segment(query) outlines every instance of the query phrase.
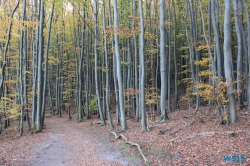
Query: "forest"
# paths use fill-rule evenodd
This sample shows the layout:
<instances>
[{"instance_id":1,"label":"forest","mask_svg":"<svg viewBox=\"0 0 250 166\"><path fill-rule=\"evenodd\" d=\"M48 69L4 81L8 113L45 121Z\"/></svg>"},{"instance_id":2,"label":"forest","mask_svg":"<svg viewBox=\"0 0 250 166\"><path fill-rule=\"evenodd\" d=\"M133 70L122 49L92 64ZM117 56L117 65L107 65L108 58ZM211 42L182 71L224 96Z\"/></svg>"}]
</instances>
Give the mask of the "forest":
<instances>
[{"instance_id":1,"label":"forest","mask_svg":"<svg viewBox=\"0 0 250 166\"><path fill-rule=\"evenodd\" d=\"M71 123L75 122L79 125L89 123L109 132L114 138L123 140L127 143L137 147L145 163L149 165L155 162L147 160L139 144L128 140L122 133L130 132L148 135L156 126L167 125L159 130L159 135L163 135L170 131L169 136L175 135L198 122L202 124L208 121L213 115L213 130L221 126L221 130L213 133L228 134L230 138L244 133L243 140L249 141L250 100L250 1L246 0L0 0L0 132L0 138L1 133L8 136L8 130L13 130L20 138L28 133L43 135L47 129L46 118L52 116L47 122L52 125L52 119L63 118ZM185 125L174 130L169 126L174 120L175 115L181 119ZM245 155L249 163L250 152L249 149L237 155ZM210 135L211 131L196 136ZM179 159L177 152L171 158ZM230 127L235 128L233 132L229 132ZM187 136L181 140L192 139ZM193 119L188 122L184 119Z\"/></svg>"}]
</instances>

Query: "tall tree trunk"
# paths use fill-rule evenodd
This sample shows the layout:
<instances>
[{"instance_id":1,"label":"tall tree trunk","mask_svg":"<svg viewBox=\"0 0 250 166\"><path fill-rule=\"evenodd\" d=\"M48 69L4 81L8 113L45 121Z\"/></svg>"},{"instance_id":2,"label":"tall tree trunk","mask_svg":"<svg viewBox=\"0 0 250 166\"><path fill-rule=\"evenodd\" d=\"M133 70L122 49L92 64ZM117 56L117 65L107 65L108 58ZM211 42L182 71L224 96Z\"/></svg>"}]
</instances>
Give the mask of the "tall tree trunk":
<instances>
[{"instance_id":1,"label":"tall tree trunk","mask_svg":"<svg viewBox=\"0 0 250 166\"><path fill-rule=\"evenodd\" d=\"M231 123L235 123L236 121L236 117L235 102L234 97L232 93L233 89L232 82L232 65L231 67L232 61L232 57L231 38L231 2L230 0L226 0L224 1L225 5L225 9L224 24L224 48L223 46L224 52L224 64L225 76L226 80L229 84L230 87L228 88L227 93L227 94L229 101L228 106L229 104L230 121Z\"/></svg>"},{"instance_id":2,"label":"tall tree trunk","mask_svg":"<svg viewBox=\"0 0 250 166\"><path fill-rule=\"evenodd\" d=\"M105 96L106 102L105 100L106 104L106 107L108 115L108 118L111 131L114 128L113 125L111 114L110 105L110 85L109 76L110 78L109 71L109 67L110 69L108 57L107 44L107 38L108 37L104 36L104 48L105 58L106 74L106 94L105 92L106 98ZM106 29L106 28L105 9L105 0L103 0L103 21L104 33Z\"/></svg>"},{"instance_id":3,"label":"tall tree trunk","mask_svg":"<svg viewBox=\"0 0 250 166\"><path fill-rule=\"evenodd\" d=\"M97 46L99 40L98 23L98 4L97 0L94 0L94 6L95 22L95 43L94 45L95 49L94 47L95 61L95 80L96 90L96 94L98 105L99 114L101 119L101 125L105 125L105 120L103 114L103 112L101 106L101 101L99 89L99 77L98 64L99 60L98 60L99 58Z\"/></svg>"},{"instance_id":4,"label":"tall tree trunk","mask_svg":"<svg viewBox=\"0 0 250 166\"><path fill-rule=\"evenodd\" d=\"M39 34L39 38L38 61L38 74L37 87L38 91L37 96L37 103L36 126L36 131L39 132L42 130L41 116L42 102L42 96L43 86L42 79L43 73L42 69L43 55L43 35L44 17L44 5L43 0L41 0L40 3L40 8L41 6L40 13L40 17Z\"/></svg>"},{"instance_id":5,"label":"tall tree trunk","mask_svg":"<svg viewBox=\"0 0 250 166\"><path fill-rule=\"evenodd\" d=\"M171 24L169 24L168 31L168 67L167 82L168 88L167 92L168 104L167 108L168 106L168 111L171 112ZM168 22L171 22L171 14L170 5L170 1L168 1Z\"/></svg>"},{"instance_id":6,"label":"tall tree trunk","mask_svg":"<svg viewBox=\"0 0 250 166\"><path fill-rule=\"evenodd\" d=\"M48 70L48 55L49 49L50 37L52 21L53 17L54 9L54 4L52 4L50 18L48 30L47 42L46 43L45 60L45 65L44 78L43 89L42 106L41 118L42 120L42 127L44 123L45 110L46 102L47 86Z\"/></svg>"},{"instance_id":7,"label":"tall tree trunk","mask_svg":"<svg viewBox=\"0 0 250 166\"><path fill-rule=\"evenodd\" d=\"M248 37L247 35L248 49L247 53L248 55L248 68L249 66L248 73L248 79L247 92L248 96L247 94L248 100L247 99L248 103L248 107L250 108L250 16L248 6L246 2L246 0L244 0L244 4L246 12L247 26L247 31Z\"/></svg>"},{"instance_id":8,"label":"tall tree trunk","mask_svg":"<svg viewBox=\"0 0 250 166\"><path fill-rule=\"evenodd\" d=\"M215 74L214 61L214 57L212 57L211 48L210 49L210 44L206 36L206 32L204 18L203 16L202 5L201 1L199 0L200 6L201 19L203 31L203 35L207 45L208 52L209 58L210 58L212 62L211 65L212 74L213 78L215 75L214 72ZM196 103L197 108L198 106L200 104ZM196 107L196 112L198 112L198 108L197 109ZM198 99L198 96L197 97Z\"/></svg>"},{"instance_id":9,"label":"tall tree trunk","mask_svg":"<svg viewBox=\"0 0 250 166\"><path fill-rule=\"evenodd\" d=\"M222 62L221 58L220 47L219 34L218 27L215 14L215 1L217 0L212 0L211 7L212 25L213 23L214 37L215 47L216 55L217 69L217 73L219 74L217 74L219 78L222 77Z\"/></svg>"},{"instance_id":10,"label":"tall tree trunk","mask_svg":"<svg viewBox=\"0 0 250 166\"><path fill-rule=\"evenodd\" d=\"M160 121L164 121L168 119L168 117L166 111L166 98L167 86L166 88L167 81L166 74L167 70L166 63L165 46L165 2L164 0L160 0L160 65L161 83L161 96L160 101L161 117Z\"/></svg>"},{"instance_id":11,"label":"tall tree trunk","mask_svg":"<svg viewBox=\"0 0 250 166\"><path fill-rule=\"evenodd\" d=\"M30 128L27 109L27 101L28 103L27 94L27 86L26 88L27 81L27 77L26 73L27 69L27 55L26 30L26 26L24 23L25 20L26 22L26 0L23 0L22 3L22 7L23 7L22 11L23 19L22 18L24 28L21 33L20 49L19 70L19 88L20 104L22 105L20 117L20 131L19 133L21 137L23 133L23 124L24 116L28 117L27 118L26 120L27 122L28 130L30 130ZM24 66L24 81L23 78L23 64ZM24 110L25 112L27 114L24 114Z\"/></svg>"},{"instance_id":12,"label":"tall tree trunk","mask_svg":"<svg viewBox=\"0 0 250 166\"><path fill-rule=\"evenodd\" d=\"M81 40L82 40L81 53L79 59L80 57L79 61L78 78L78 94L77 98L78 110L77 108L78 112L78 122L83 122L82 101L82 89L83 73L82 69L83 67L83 63L84 47L84 40L85 42L84 33L86 32L82 31L82 35Z\"/></svg>"},{"instance_id":13,"label":"tall tree trunk","mask_svg":"<svg viewBox=\"0 0 250 166\"><path fill-rule=\"evenodd\" d=\"M177 27L176 22L176 14L175 5L175 1L172 1L173 5L172 3L173 10L174 24L174 49L173 47L174 51L173 49L174 63L174 70L175 74L174 83L174 88L175 104L175 109L178 109L178 88L177 90L178 86L177 88L178 81L177 83L178 79L178 71L176 50L176 31Z\"/></svg>"},{"instance_id":14,"label":"tall tree trunk","mask_svg":"<svg viewBox=\"0 0 250 166\"><path fill-rule=\"evenodd\" d=\"M140 101L141 116L142 132L146 131L148 130L147 126L146 117L145 98L145 65L144 48L144 23L143 4L142 0L139 0L140 19L140 53L140 65L141 69L140 82L140 87L141 99L140 97L141 103Z\"/></svg>"},{"instance_id":15,"label":"tall tree trunk","mask_svg":"<svg viewBox=\"0 0 250 166\"><path fill-rule=\"evenodd\" d=\"M120 53L119 50L119 41L117 32L116 31L114 35L115 41L115 47L116 65L118 82L119 96L120 116L121 115L121 128L124 132L127 128L125 113L124 102L123 90L124 92L123 85L121 69ZM118 29L118 17L117 4L116 0L113 0L114 10L114 28L117 29Z\"/></svg>"},{"instance_id":16,"label":"tall tree trunk","mask_svg":"<svg viewBox=\"0 0 250 166\"><path fill-rule=\"evenodd\" d=\"M242 17L242 7L241 0L234 0L234 9L235 23L237 38L237 50L238 48L237 57L237 90L239 94L238 95L238 101L240 105L244 105L243 100L242 92L239 91L242 91L242 83L243 73L242 69L243 63L243 58L242 47L243 49L242 42L242 34L240 26Z\"/></svg>"},{"instance_id":17,"label":"tall tree trunk","mask_svg":"<svg viewBox=\"0 0 250 166\"><path fill-rule=\"evenodd\" d=\"M135 75L134 84L134 88L136 93L135 96L135 104L136 102L135 107L136 107L135 110L135 121L138 122L139 120L139 102L138 85L138 59L137 42L137 37L136 33L133 33L134 52L134 71ZM135 17L137 16L136 12L137 14L137 7L136 0L133 0L133 16ZM134 30L136 27L136 23L134 20L133 24Z\"/></svg>"},{"instance_id":18,"label":"tall tree trunk","mask_svg":"<svg viewBox=\"0 0 250 166\"><path fill-rule=\"evenodd\" d=\"M27 86L28 88L27 82L27 78L28 64L27 47L27 27L28 26L24 25L23 36L24 34L23 43L23 56L24 70L23 85L24 89L23 94L24 92L24 110L26 122L28 130L30 131L31 127L30 126L29 116L28 109L28 101ZM22 6L25 6L24 9L24 18L22 18L26 21L26 0L25 1L25 5Z\"/></svg>"},{"instance_id":19,"label":"tall tree trunk","mask_svg":"<svg viewBox=\"0 0 250 166\"><path fill-rule=\"evenodd\" d=\"M6 41L4 50L3 55L3 63L0 64L1 71L0 76L0 100L3 95L3 88L5 76L5 72L7 60L7 55L8 47L10 42L11 36L12 24L13 26L12 19L13 17L15 12L17 9L19 5L20 0L18 0L16 5L15 6L12 10L11 15L9 21L9 23L7 35L7 39Z\"/></svg>"},{"instance_id":20,"label":"tall tree trunk","mask_svg":"<svg viewBox=\"0 0 250 166\"><path fill-rule=\"evenodd\" d=\"M23 126L24 116L23 99L23 82L22 78L23 72L23 65L22 67L23 61L23 43L24 33L22 30L21 34L22 32L20 44L20 48L18 49L20 49L19 53L20 51L19 62L19 102L21 103L19 103L22 107L21 106L20 112L19 127L20 127L19 131L19 135L22 136L23 132Z\"/></svg>"},{"instance_id":21,"label":"tall tree trunk","mask_svg":"<svg viewBox=\"0 0 250 166\"><path fill-rule=\"evenodd\" d=\"M33 73L33 77L32 92L33 90L32 97L32 130L35 130L36 128L36 123L35 125L36 120L37 104L37 92L36 94L37 88L37 67L38 51L39 37L38 33L39 31L39 27L37 23L36 28L36 29L34 33L32 33L32 38L31 43L33 43L32 49L33 55L32 59ZM38 22L39 20L40 8L38 6L38 0L35 0L34 3L35 7L35 11L34 11L36 18L35 16L35 21Z\"/></svg>"}]
</instances>

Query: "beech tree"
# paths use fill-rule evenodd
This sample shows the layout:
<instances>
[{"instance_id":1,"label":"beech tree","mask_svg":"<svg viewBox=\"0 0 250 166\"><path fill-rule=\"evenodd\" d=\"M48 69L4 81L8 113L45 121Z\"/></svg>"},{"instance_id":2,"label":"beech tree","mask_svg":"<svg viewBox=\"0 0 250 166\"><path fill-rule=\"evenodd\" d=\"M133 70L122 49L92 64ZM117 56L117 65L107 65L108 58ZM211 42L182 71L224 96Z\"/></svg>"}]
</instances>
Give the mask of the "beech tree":
<instances>
[{"instance_id":1,"label":"beech tree","mask_svg":"<svg viewBox=\"0 0 250 166\"><path fill-rule=\"evenodd\" d=\"M141 103L140 101L141 116L142 132L147 131L146 115L145 104L145 66L144 47L144 19L143 8L143 4L142 0L139 0L140 16L140 50L140 66L141 70L140 81L140 97Z\"/></svg>"},{"instance_id":2,"label":"beech tree","mask_svg":"<svg viewBox=\"0 0 250 166\"><path fill-rule=\"evenodd\" d=\"M236 121L236 117L235 102L234 97L232 93L233 89L232 82L232 66L231 68L232 61L232 57L231 38L231 31L232 33L231 26L231 3L229 0L225 0L224 3L225 3L225 7L224 26L224 44L223 48L224 52L224 64L225 76L226 80L228 83L229 87L227 91L227 93L229 101L229 105L230 121L231 123L235 123Z\"/></svg>"},{"instance_id":3,"label":"beech tree","mask_svg":"<svg viewBox=\"0 0 250 166\"><path fill-rule=\"evenodd\" d=\"M106 125L106 117L112 130L113 128L112 117L115 123L120 124L123 131L127 129L126 118L132 119L136 122L140 121L143 132L148 130L148 122L155 123L156 110L160 115L158 122L165 122L168 118L167 111L176 111L181 102L188 104L190 110L195 109L197 114L200 106L206 105L216 110L221 118L220 111L223 111L223 119L229 118L232 124L237 120L236 111L237 105L241 108L250 103L250 57L250 31L249 2L245 0L223 1L213 0L209 1L193 0L170 1L160 0L147 1L125 0L95 0L91 1L85 0L55 1L33 0L35 1L17 0L10 3L5 2L1 3L0 16L0 77L0 123L7 127L11 118L16 116L19 121L19 134L22 135L25 119L29 130L29 116L31 111L31 125L32 132L41 132L45 120L46 104L49 104L52 115L56 114L60 117L66 115L71 119L76 111L77 122L82 122L84 118L88 119L93 118L92 114L100 118L101 125Z\"/></svg>"},{"instance_id":4,"label":"beech tree","mask_svg":"<svg viewBox=\"0 0 250 166\"><path fill-rule=\"evenodd\" d=\"M115 47L116 69L117 73L116 74L118 82L119 100L119 110L121 117L121 126L123 131L127 129L126 119L125 114L124 103L124 99L123 92L124 90L122 78L121 69L120 53L119 46L119 41L117 32L116 31L114 35L115 43ZM117 5L117 1L115 0L113 0L114 10L114 26L115 30L118 30L118 16Z\"/></svg>"},{"instance_id":5,"label":"beech tree","mask_svg":"<svg viewBox=\"0 0 250 166\"><path fill-rule=\"evenodd\" d=\"M169 118L168 117L166 111L166 98L167 86L166 88L167 80L166 75L167 71L166 62L165 42L165 2L164 0L160 0L160 64L161 82L161 95L160 101L161 117L160 121L164 121Z\"/></svg>"}]
</instances>

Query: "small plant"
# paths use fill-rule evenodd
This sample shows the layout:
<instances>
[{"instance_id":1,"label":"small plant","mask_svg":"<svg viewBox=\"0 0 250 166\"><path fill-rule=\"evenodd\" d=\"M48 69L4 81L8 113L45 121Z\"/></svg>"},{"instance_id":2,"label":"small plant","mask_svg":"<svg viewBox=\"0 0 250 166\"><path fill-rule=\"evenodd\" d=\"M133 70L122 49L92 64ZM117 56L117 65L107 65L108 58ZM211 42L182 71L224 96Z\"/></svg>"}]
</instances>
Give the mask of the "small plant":
<instances>
[{"instance_id":1,"label":"small plant","mask_svg":"<svg viewBox=\"0 0 250 166\"><path fill-rule=\"evenodd\" d=\"M220 120L220 124L227 124L228 120L227 110L226 109L226 105L228 105L229 100L227 94L228 89L234 84L237 82L227 81L229 82L224 82L222 78L216 77L211 71L207 70L206 69L211 61L211 59L207 58L205 58L200 61L196 61L195 64L200 66L205 70L202 70L199 74L203 81L199 82L195 84L196 92L192 94L200 97L205 101L209 102L215 106L216 113L220 114L219 115ZM238 94L241 92L235 91L234 90L233 94Z\"/></svg>"},{"instance_id":2,"label":"small plant","mask_svg":"<svg viewBox=\"0 0 250 166\"><path fill-rule=\"evenodd\" d=\"M148 166L150 166L154 163L152 161L148 161L146 164Z\"/></svg>"},{"instance_id":3,"label":"small plant","mask_svg":"<svg viewBox=\"0 0 250 166\"><path fill-rule=\"evenodd\" d=\"M90 94L89 95L90 101L89 102L89 106L88 106L90 111L93 112L97 111L98 110L97 105L97 99L96 95ZM88 107L87 106L86 103L83 107L84 108Z\"/></svg>"}]
</instances>

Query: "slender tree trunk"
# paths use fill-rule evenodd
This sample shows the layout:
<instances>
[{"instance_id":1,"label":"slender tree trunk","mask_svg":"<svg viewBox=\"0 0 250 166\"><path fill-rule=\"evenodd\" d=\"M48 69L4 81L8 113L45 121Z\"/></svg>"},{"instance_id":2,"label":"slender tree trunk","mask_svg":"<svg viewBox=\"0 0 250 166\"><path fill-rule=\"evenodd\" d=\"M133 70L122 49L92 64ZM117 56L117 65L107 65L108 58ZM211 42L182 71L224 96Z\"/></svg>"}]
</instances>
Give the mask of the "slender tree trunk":
<instances>
[{"instance_id":1,"label":"slender tree trunk","mask_svg":"<svg viewBox=\"0 0 250 166\"><path fill-rule=\"evenodd\" d=\"M54 8L54 4L52 4L51 11L50 20L49 22L48 33L46 46L45 59L45 65L44 78L43 82L44 80L43 87L42 108L41 116L42 122L42 127L44 123L45 110L46 102L47 83L48 71L48 56L49 48L50 38L51 28L53 16Z\"/></svg>"},{"instance_id":2,"label":"slender tree trunk","mask_svg":"<svg viewBox=\"0 0 250 166\"><path fill-rule=\"evenodd\" d=\"M175 109L178 109L178 88L177 90L178 86L177 88L178 81L177 83L178 79L178 71L176 50L176 31L177 27L176 22L176 14L175 5L175 1L172 1L173 5L172 3L173 9L174 25L174 47L173 45L174 49L173 47L174 51L173 49L174 63L175 76L174 81L174 87L175 103Z\"/></svg>"},{"instance_id":3,"label":"slender tree trunk","mask_svg":"<svg viewBox=\"0 0 250 166\"><path fill-rule=\"evenodd\" d=\"M24 32L22 31L21 39L20 44L20 49L19 66L19 102L21 103L19 103L22 107L21 106L20 112L19 127L20 127L19 131L19 135L22 136L23 132L23 126L24 116L23 99L23 79L22 81L23 69L22 71L23 67L22 65L23 63L23 44Z\"/></svg>"},{"instance_id":4,"label":"slender tree trunk","mask_svg":"<svg viewBox=\"0 0 250 166\"><path fill-rule=\"evenodd\" d=\"M224 30L224 64L225 76L226 80L229 84L230 87L228 88L227 93L227 94L229 101L228 106L229 104L230 121L231 123L235 123L236 121L236 117L235 102L234 97L232 93L233 89L232 80L232 65L231 67L232 61L232 57L231 38L231 1L229 0L225 0L224 3L225 3Z\"/></svg>"},{"instance_id":5,"label":"slender tree trunk","mask_svg":"<svg viewBox=\"0 0 250 166\"><path fill-rule=\"evenodd\" d=\"M167 92L168 104L167 108L168 106L168 111L171 112L171 23L168 28L168 66L167 81L168 88ZM168 22L171 22L171 17L170 4L170 0L168 2Z\"/></svg>"},{"instance_id":6,"label":"slender tree trunk","mask_svg":"<svg viewBox=\"0 0 250 166\"><path fill-rule=\"evenodd\" d=\"M217 74L219 78L222 77L222 65L221 65L222 63L220 50L220 46L219 35L218 27L215 15L215 1L217 0L212 0L211 7L212 25L213 23L214 37L215 47L216 55L217 69L217 73L219 74Z\"/></svg>"},{"instance_id":7,"label":"slender tree trunk","mask_svg":"<svg viewBox=\"0 0 250 166\"><path fill-rule=\"evenodd\" d=\"M85 33L83 30L82 35L82 42L81 53L79 59L80 57L79 61L78 78L78 103L77 101L78 105L78 122L83 122L82 102L82 89L83 73L82 69L83 67L83 63L84 47L84 33Z\"/></svg>"},{"instance_id":8,"label":"slender tree trunk","mask_svg":"<svg viewBox=\"0 0 250 166\"><path fill-rule=\"evenodd\" d=\"M121 119L121 128L124 132L127 128L125 113L124 102L123 89L123 85L121 69L121 65L119 49L119 43L118 34L115 32L114 36L115 40L115 47L116 63L117 67L116 65L117 72L119 96L119 103ZM114 28L117 29L118 27L118 17L117 4L116 0L113 0L114 10Z\"/></svg>"},{"instance_id":9,"label":"slender tree trunk","mask_svg":"<svg viewBox=\"0 0 250 166\"><path fill-rule=\"evenodd\" d=\"M3 95L3 89L5 77L5 69L7 61L7 55L8 47L10 42L11 36L12 24L13 26L12 21L12 19L14 15L14 14L17 9L19 5L19 1L21 0L18 0L17 3L13 9L11 13L10 20L9 18L9 23L7 35L7 39L6 41L4 50L3 55L3 63L0 64L1 71L0 74L0 100Z\"/></svg>"},{"instance_id":10,"label":"slender tree trunk","mask_svg":"<svg viewBox=\"0 0 250 166\"><path fill-rule=\"evenodd\" d=\"M146 117L145 98L145 65L144 48L144 23L143 4L142 0L139 0L140 18L140 31L140 63L141 70L140 81L140 87L141 99L140 97L141 103L140 101L141 116L142 132L143 132L148 130L147 126Z\"/></svg>"},{"instance_id":11,"label":"slender tree trunk","mask_svg":"<svg viewBox=\"0 0 250 166\"><path fill-rule=\"evenodd\" d=\"M135 107L136 107L135 110L135 121L138 122L139 120L139 101L138 84L138 59L137 42L137 37L136 33L133 33L134 52L134 69L135 77L134 81L135 97L135 104L136 102ZM137 14L137 9L136 0L133 0L133 16L135 17L137 16L136 12ZM133 24L134 30L136 27L136 23L134 20Z\"/></svg>"},{"instance_id":12,"label":"slender tree trunk","mask_svg":"<svg viewBox=\"0 0 250 166\"><path fill-rule=\"evenodd\" d=\"M95 22L95 43L94 45L95 49L94 47L95 61L95 80L96 90L96 94L98 105L99 114L101 119L101 125L105 125L105 120L103 114L103 112L101 106L101 102L99 88L99 79L98 64L99 60L98 60L99 58L97 46L99 38L98 25L98 4L97 0L94 0L94 6Z\"/></svg>"},{"instance_id":13,"label":"slender tree trunk","mask_svg":"<svg viewBox=\"0 0 250 166\"><path fill-rule=\"evenodd\" d=\"M234 0L234 9L235 23L237 38L237 50L238 48L237 57L237 90L239 94L238 95L238 101L240 105L244 105L243 100L242 92L239 91L242 91L242 81L243 73L242 69L243 63L243 58L242 47L243 49L242 42L242 35L240 26L241 22L242 14L242 7L241 0Z\"/></svg>"},{"instance_id":14,"label":"slender tree trunk","mask_svg":"<svg viewBox=\"0 0 250 166\"><path fill-rule=\"evenodd\" d=\"M40 17L39 34L39 38L38 61L38 77L37 87L38 91L37 96L37 103L36 126L36 131L39 132L42 130L41 116L42 102L42 93L43 89L42 77L43 73L42 69L43 55L43 45L44 47L43 40L43 35L44 17L44 7L43 0L41 0L40 3L40 8L41 6L40 13Z\"/></svg>"},{"instance_id":15,"label":"slender tree trunk","mask_svg":"<svg viewBox=\"0 0 250 166\"><path fill-rule=\"evenodd\" d=\"M108 58L107 43L107 38L108 37L104 36L104 48L105 58L106 74L106 94L105 92L106 98L105 96L106 102L105 100L106 104L106 107L108 115L108 118L111 131L114 128L113 125L111 114L110 105L110 87L109 76L110 78L109 73L109 69L110 67ZM106 29L106 28L105 9L105 0L103 0L103 21L104 33Z\"/></svg>"},{"instance_id":16,"label":"slender tree trunk","mask_svg":"<svg viewBox=\"0 0 250 166\"><path fill-rule=\"evenodd\" d=\"M19 66L19 89L20 103L22 107L21 109L20 120L20 131L19 133L21 137L23 133L23 124L24 116L26 116L28 118L26 119L28 130L30 130L30 128L27 109L27 101L28 103L27 94L27 86L26 88L27 81L27 77L26 73L27 69L27 54L26 35L26 26L24 23L25 20L26 22L26 0L23 0L22 3L23 10L22 8L23 20L22 18L24 28L21 33L20 49ZM25 69L24 76L24 81L23 78L23 64L24 66L24 71Z\"/></svg>"},{"instance_id":17,"label":"slender tree trunk","mask_svg":"<svg viewBox=\"0 0 250 166\"><path fill-rule=\"evenodd\" d=\"M248 48L247 52L248 56L248 79L247 92L248 96L247 94L248 100L247 99L248 103L248 107L250 108L250 16L248 6L246 2L246 0L244 0L244 4L246 12L247 26L247 33L248 37L247 35Z\"/></svg>"},{"instance_id":18,"label":"slender tree trunk","mask_svg":"<svg viewBox=\"0 0 250 166\"><path fill-rule=\"evenodd\" d=\"M23 51L24 71L23 84L24 90L24 110L26 122L28 130L30 131L31 127L30 126L29 116L28 109L28 102L27 87L28 87L27 82L27 78L28 64L27 47L27 27L28 26L24 25L23 36L24 34L23 43ZM25 6L24 11L25 15L24 13L24 18L22 19L26 20L26 0L25 1L25 5L22 6Z\"/></svg>"},{"instance_id":19,"label":"slender tree trunk","mask_svg":"<svg viewBox=\"0 0 250 166\"><path fill-rule=\"evenodd\" d=\"M160 0L160 65L161 83L161 96L160 101L161 117L160 121L164 121L168 119L168 117L166 111L166 95L167 89L166 85L167 83L166 74L167 70L166 65L165 45L165 2L164 0Z\"/></svg>"}]
</instances>

